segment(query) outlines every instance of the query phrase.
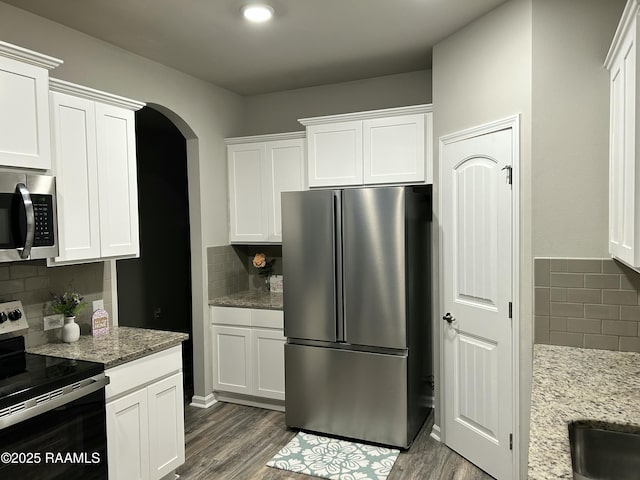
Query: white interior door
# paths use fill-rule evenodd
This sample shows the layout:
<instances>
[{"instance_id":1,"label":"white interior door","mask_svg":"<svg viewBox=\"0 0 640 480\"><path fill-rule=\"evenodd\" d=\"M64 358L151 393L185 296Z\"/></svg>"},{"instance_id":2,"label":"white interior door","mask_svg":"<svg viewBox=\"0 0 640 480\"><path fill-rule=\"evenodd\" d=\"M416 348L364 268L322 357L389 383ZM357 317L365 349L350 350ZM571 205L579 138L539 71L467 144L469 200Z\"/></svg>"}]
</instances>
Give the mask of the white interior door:
<instances>
[{"instance_id":1,"label":"white interior door","mask_svg":"<svg viewBox=\"0 0 640 480\"><path fill-rule=\"evenodd\" d=\"M512 448L513 420L513 358L510 304L512 300L512 203L511 168L513 157L513 129L509 128L468 138L461 136L451 141L442 140L441 213L442 240L443 314L444 438L447 445L496 478L507 479L513 476Z\"/></svg>"}]
</instances>

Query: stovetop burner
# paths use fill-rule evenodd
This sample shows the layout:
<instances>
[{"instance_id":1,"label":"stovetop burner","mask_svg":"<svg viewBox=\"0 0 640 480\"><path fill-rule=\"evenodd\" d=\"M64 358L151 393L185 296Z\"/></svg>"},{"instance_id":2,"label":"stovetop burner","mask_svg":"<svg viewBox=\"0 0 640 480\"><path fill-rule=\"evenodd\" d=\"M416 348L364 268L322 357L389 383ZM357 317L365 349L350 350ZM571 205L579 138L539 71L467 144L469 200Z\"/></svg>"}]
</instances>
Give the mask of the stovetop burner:
<instances>
[{"instance_id":1,"label":"stovetop burner","mask_svg":"<svg viewBox=\"0 0 640 480\"><path fill-rule=\"evenodd\" d=\"M7 331L7 321L3 322L0 338L0 416L3 409L10 406L75 383L104 372L104 365L100 363L26 353L24 336L12 336L16 330L23 330L26 320L21 313L19 320L13 321L9 320L14 331ZM17 302L11 302L10 307L4 307L8 304L0 304L0 314L8 308L22 312L22 306Z\"/></svg>"}]
</instances>

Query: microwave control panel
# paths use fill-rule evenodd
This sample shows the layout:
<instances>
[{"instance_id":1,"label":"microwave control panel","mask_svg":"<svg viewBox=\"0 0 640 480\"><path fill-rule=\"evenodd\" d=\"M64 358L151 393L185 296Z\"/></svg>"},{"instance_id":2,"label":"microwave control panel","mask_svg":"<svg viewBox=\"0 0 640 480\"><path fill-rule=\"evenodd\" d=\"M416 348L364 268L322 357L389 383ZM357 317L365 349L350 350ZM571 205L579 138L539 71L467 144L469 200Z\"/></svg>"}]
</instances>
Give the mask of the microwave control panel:
<instances>
[{"instance_id":1,"label":"microwave control panel","mask_svg":"<svg viewBox=\"0 0 640 480\"><path fill-rule=\"evenodd\" d=\"M54 219L53 204L53 199L52 195L40 194L31 193L31 197L34 211L35 221L34 247L45 246L50 246L54 245L54 234L53 230L54 226L53 217Z\"/></svg>"}]
</instances>

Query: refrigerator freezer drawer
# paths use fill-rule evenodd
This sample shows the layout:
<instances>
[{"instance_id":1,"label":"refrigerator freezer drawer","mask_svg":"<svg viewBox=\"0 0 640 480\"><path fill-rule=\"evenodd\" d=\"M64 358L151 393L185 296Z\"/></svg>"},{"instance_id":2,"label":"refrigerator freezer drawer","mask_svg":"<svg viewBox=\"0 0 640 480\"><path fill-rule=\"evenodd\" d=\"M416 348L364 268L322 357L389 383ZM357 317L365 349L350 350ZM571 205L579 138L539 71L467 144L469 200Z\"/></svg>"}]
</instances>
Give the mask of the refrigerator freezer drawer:
<instances>
[{"instance_id":1,"label":"refrigerator freezer drawer","mask_svg":"<svg viewBox=\"0 0 640 480\"><path fill-rule=\"evenodd\" d=\"M297 428L381 444L407 448L412 440L408 425L407 372L408 364L406 355L391 355L303 345L285 344L285 388L286 422L289 427Z\"/></svg>"}]
</instances>

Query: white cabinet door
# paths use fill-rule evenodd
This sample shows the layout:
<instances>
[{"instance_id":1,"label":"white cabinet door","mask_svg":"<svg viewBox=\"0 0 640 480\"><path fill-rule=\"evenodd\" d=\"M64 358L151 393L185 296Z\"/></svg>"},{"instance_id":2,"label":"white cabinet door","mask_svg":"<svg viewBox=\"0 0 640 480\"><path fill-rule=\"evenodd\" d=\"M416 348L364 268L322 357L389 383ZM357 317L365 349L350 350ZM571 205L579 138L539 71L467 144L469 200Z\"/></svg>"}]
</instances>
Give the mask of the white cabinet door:
<instances>
[{"instance_id":1,"label":"white cabinet door","mask_svg":"<svg viewBox=\"0 0 640 480\"><path fill-rule=\"evenodd\" d=\"M146 390L148 395L149 433L150 475L152 480L159 479L171 472L184 463L185 459L185 445L182 374L176 374L170 377L150 385Z\"/></svg>"},{"instance_id":2,"label":"white cabinet door","mask_svg":"<svg viewBox=\"0 0 640 480\"><path fill-rule=\"evenodd\" d=\"M638 194L637 180L638 176L636 156L636 109L635 105L636 91L636 48L635 35L629 34L622 44L620 51L610 70L611 108L610 177L610 195L609 246L610 254L633 267L640 267L639 223L637 202Z\"/></svg>"},{"instance_id":3,"label":"white cabinet door","mask_svg":"<svg viewBox=\"0 0 640 480\"><path fill-rule=\"evenodd\" d=\"M135 136L135 117L133 111L106 104L96 103L96 119L100 216L101 253L103 257L124 256L139 256L139 250L137 182Z\"/></svg>"},{"instance_id":4,"label":"white cabinet door","mask_svg":"<svg viewBox=\"0 0 640 480\"><path fill-rule=\"evenodd\" d=\"M310 187L357 185L363 183L363 174L362 151L363 146L362 129L362 121L348 121L307 126L308 158L308 175Z\"/></svg>"},{"instance_id":5,"label":"white cabinet door","mask_svg":"<svg viewBox=\"0 0 640 480\"><path fill-rule=\"evenodd\" d=\"M252 395L252 366L251 329L212 325L213 370L214 376L213 383L216 390Z\"/></svg>"},{"instance_id":6,"label":"white cabinet door","mask_svg":"<svg viewBox=\"0 0 640 480\"><path fill-rule=\"evenodd\" d=\"M640 136L637 130L638 108L637 104L638 88L637 64L638 18L640 7L636 2L627 2L604 65L610 71L610 142L609 175L609 251L611 256L620 260L635 269L640 270L640 182Z\"/></svg>"},{"instance_id":7,"label":"white cabinet door","mask_svg":"<svg viewBox=\"0 0 640 480\"><path fill-rule=\"evenodd\" d=\"M383 118L370 119L363 122L363 129L364 143L363 150L364 172L364 184L415 182L425 182L425 114L414 114Z\"/></svg>"},{"instance_id":8,"label":"white cabinet door","mask_svg":"<svg viewBox=\"0 0 640 480\"><path fill-rule=\"evenodd\" d=\"M51 92L50 99L54 154L54 173L56 177L59 253L56 261L70 261L100 257L100 238L95 116L95 102L93 101L57 92Z\"/></svg>"},{"instance_id":9,"label":"white cabinet door","mask_svg":"<svg viewBox=\"0 0 640 480\"><path fill-rule=\"evenodd\" d=\"M264 144L258 143L234 145L228 145L229 194L230 206L230 242L255 242L268 240L268 205L265 201L268 197L265 187L266 168Z\"/></svg>"},{"instance_id":10,"label":"white cabinet door","mask_svg":"<svg viewBox=\"0 0 640 480\"><path fill-rule=\"evenodd\" d=\"M265 190L268 194L268 219L269 223L268 232L268 241L273 242L282 242L281 219L281 193L288 191L301 191L305 189L304 151L305 147L304 139L292 139L267 142L266 147L267 171L268 175Z\"/></svg>"},{"instance_id":11,"label":"white cabinet door","mask_svg":"<svg viewBox=\"0 0 640 480\"><path fill-rule=\"evenodd\" d=\"M254 395L262 397L284 400L285 396L284 387L284 344L287 342L282 330L252 329L253 371L253 385Z\"/></svg>"},{"instance_id":12,"label":"white cabinet door","mask_svg":"<svg viewBox=\"0 0 640 480\"><path fill-rule=\"evenodd\" d=\"M144 388L114 401L107 403L106 408L107 430L107 443L109 480L149 480L149 442L148 401L147 392Z\"/></svg>"},{"instance_id":13,"label":"white cabinet door","mask_svg":"<svg viewBox=\"0 0 640 480\"><path fill-rule=\"evenodd\" d=\"M44 68L14 60L10 58L0 57L0 165L40 169L51 169L48 91L48 71Z\"/></svg>"}]
</instances>

